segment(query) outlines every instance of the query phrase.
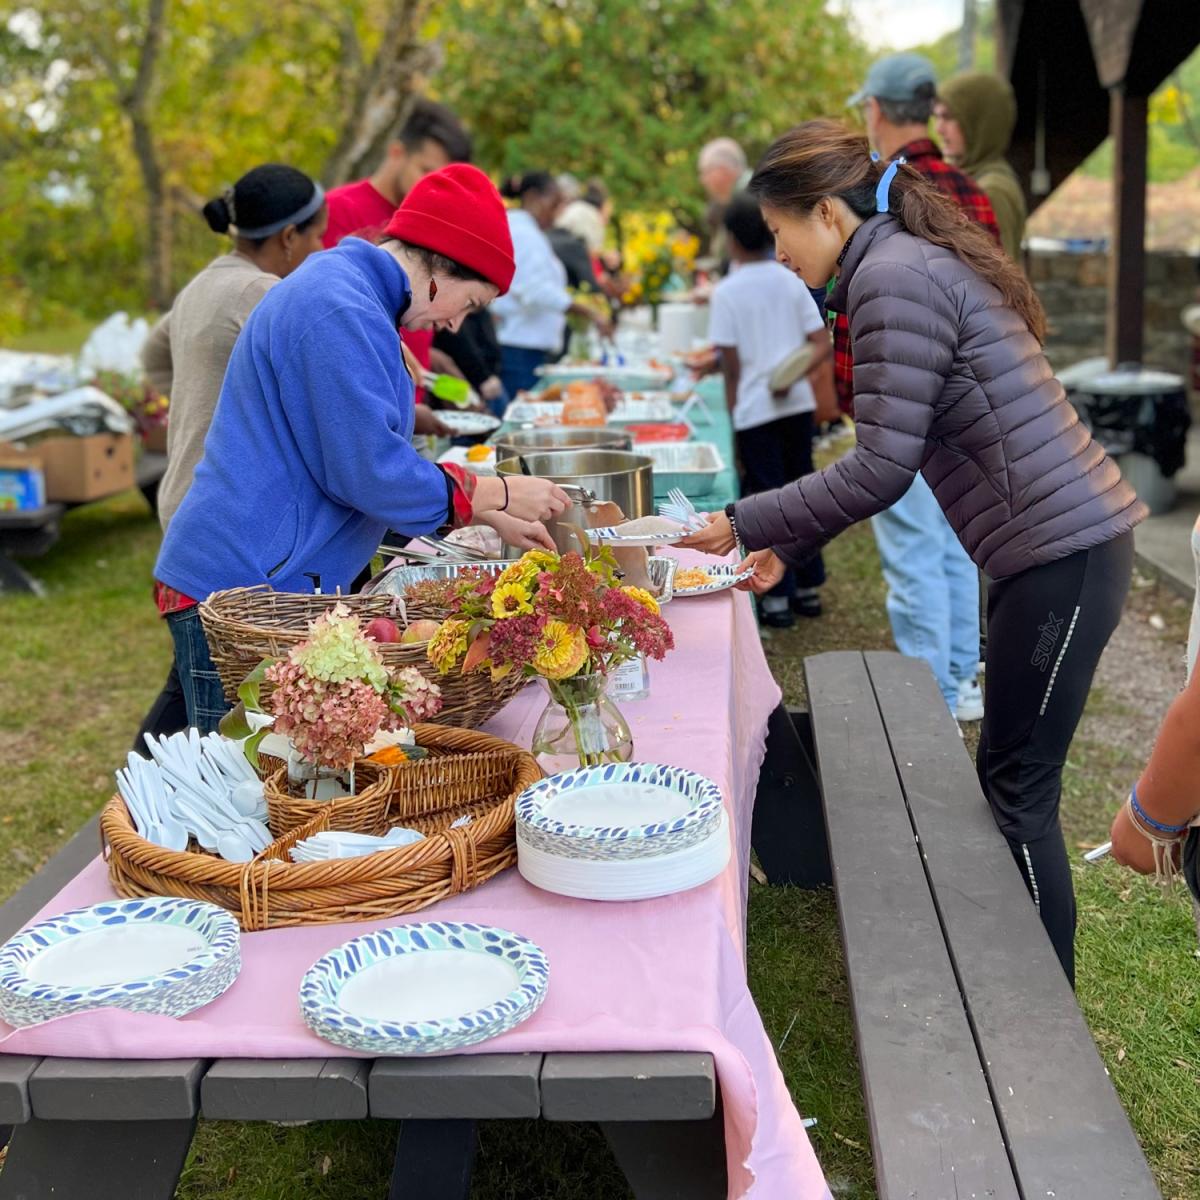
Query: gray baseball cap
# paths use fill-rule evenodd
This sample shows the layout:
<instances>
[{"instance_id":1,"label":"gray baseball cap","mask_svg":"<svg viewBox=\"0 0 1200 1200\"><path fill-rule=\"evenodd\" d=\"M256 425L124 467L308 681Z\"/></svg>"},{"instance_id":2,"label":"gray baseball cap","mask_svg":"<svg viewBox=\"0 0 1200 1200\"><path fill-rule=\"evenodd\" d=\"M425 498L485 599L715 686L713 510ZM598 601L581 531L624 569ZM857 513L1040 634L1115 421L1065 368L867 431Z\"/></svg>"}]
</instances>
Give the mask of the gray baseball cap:
<instances>
[{"instance_id":1,"label":"gray baseball cap","mask_svg":"<svg viewBox=\"0 0 1200 1200\"><path fill-rule=\"evenodd\" d=\"M923 56L912 53L900 53L881 58L870 67L864 84L847 102L847 106L857 106L869 97L899 102L913 100L925 87L936 88L936 74L932 63Z\"/></svg>"}]
</instances>

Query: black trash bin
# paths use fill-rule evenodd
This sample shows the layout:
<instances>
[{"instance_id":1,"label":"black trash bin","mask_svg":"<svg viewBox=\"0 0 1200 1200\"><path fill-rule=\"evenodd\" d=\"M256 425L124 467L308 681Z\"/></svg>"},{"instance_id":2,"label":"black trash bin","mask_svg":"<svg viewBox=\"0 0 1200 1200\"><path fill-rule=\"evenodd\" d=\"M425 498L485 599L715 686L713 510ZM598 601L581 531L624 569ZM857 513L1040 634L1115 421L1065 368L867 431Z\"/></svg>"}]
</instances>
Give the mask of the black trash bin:
<instances>
[{"instance_id":1,"label":"black trash bin","mask_svg":"<svg viewBox=\"0 0 1200 1200\"><path fill-rule=\"evenodd\" d=\"M1184 379L1178 375L1137 366L1109 370L1103 360L1089 360L1061 373L1060 377L1074 406L1101 446L1119 463L1123 473L1153 514L1171 510L1176 494L1174 478L1185 462L1187 434L1192 423Z\"/></svg>"}]
</instances>

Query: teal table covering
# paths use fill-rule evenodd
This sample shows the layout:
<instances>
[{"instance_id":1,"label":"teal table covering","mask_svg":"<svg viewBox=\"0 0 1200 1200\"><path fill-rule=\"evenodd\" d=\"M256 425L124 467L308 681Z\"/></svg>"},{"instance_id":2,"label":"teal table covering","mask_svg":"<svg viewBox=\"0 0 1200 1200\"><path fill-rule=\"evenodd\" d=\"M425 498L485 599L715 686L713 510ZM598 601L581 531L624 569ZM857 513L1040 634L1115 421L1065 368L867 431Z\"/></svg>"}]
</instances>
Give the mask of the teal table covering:
<instances>
[{"instance_id":1,"label":"teal table covering","mask_svg":"<svg viewBox=\"0 0 1200 1200\"><path fill-rule=\"evenodd\" d=\"M697 388L704 403L695 405L688 411L688 418L695 430L695 441L712 442L717 448L726 467L716 478L714 486L706 495L693 497L693 502L699 511L717 511L739 498L739 483L735 460L733 431L730 416L725 404L723 380L713 375L701 381ZM656 489L656 502L667 499L665 494L659 494ZM514 427L506 423L503 428L506 432Z\"/></svg>"}]
</instances>

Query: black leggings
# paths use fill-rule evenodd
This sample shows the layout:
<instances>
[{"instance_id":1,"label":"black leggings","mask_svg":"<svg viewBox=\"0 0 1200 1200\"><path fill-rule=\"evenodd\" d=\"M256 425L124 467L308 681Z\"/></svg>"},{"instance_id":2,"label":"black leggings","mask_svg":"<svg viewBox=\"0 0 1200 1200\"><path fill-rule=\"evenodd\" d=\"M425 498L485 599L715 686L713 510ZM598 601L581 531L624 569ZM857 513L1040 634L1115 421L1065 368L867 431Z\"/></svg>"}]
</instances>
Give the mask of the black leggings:
<instances>
[{"instance_id":1,"label":"black leggings","mask_svg":"<svg viewBox=\"0 0 1200 1200\"><path fill-rule=\"evenodd\" d=\"M813 472L814 413L806 412L791 415L736 433L736 446L742 469L741 488L743 497L779 488ZM805 589L823 586L826 577L822 557L818 552L800 567L788 570L780 584L772 589L771 595L792 596L798 587Z\"/></svg>"},{"instance_id":2,"label":"black leggings","mask_svg":"<svg viewBox=\"0 0 1200 1200\"><path fill-rule=\"evenodd\" d=\"M1074 986L1074 935L1076 912L1068 858L1059 821L1062 770L1101 655L1119 620L1132 573L1133 534L1127 533L1108 543L988 584L987 699L977 760L978 775L998 826L1004 834L1066 974Z\"/></svg>"}]
</instances>

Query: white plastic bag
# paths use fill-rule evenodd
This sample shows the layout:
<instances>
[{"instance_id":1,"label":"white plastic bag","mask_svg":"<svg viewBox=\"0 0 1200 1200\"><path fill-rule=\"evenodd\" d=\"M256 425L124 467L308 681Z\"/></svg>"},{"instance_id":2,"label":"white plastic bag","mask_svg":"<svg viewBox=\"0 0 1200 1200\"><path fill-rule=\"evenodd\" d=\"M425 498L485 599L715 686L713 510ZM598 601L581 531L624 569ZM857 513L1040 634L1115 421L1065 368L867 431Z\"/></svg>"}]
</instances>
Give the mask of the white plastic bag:
<instances>
[{"instance_id":1,"label":"white plastic bag","mask_svg":"<svg viewBox=\"0 0 1200 1200\"><path fill-rule=\"evenodd\" d=\"M140 352L151 328L144 318L131 320L124 311L113 314L94 329L80 352L79 365L86 372L112 371L124 376L140 379L142 375Z\"/></svg>"}]
</instances>

